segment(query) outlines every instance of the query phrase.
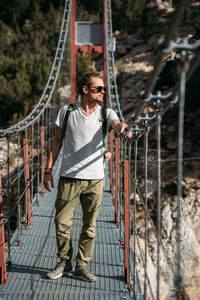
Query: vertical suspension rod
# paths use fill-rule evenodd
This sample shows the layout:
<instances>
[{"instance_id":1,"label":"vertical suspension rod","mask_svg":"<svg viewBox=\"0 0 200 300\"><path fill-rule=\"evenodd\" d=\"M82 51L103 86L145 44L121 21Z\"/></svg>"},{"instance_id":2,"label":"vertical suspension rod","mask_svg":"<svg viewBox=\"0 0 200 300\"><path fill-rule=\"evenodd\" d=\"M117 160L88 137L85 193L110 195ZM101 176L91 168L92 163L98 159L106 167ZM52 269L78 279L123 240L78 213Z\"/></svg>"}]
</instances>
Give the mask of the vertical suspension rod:
<instances>
[{"instance_id":1,"label":"vertical suspension rod","mask_svg":"<svg viewBox=\"0 0 200 300\"><path fill-rule=\"evenodd\" d=\"M26 137L23 141L24 151L24 177L25 181L26 195L26 224L27 226L31 226L33 223L31 220L32 213L31 210L31 201L30 184L30 168L29 170L30 165L28 149L28 140Z\"/></svg>"},{"instance_id":2,"label":"vertical suspension rod","mask_svg":"<svg viewBox=\"0 0 200 300\"><path fill-rule=\"evenodd\" d=\"M40 174L40 169L39 171L40 167L39 159L40 153L40 120L38 117L37 126L37 206L39 203L39 190Z\"/></svg>"},{"instance_id":3,"label":"vertical suspension rod","mask_svg":"<svg viewBox=\"0 0 200 300\"><path fill-rule=\"evenodd\" d=\"M179 111L179 115L178 136L178 197L177 202L178 200L177 213L177 278L176 283L177 281L177 287L176 296L178 300L182 299L182 284L181 257L181 211L182 191L183 169L183 147L184 125L184 115L185 95L186 73L185 69L185 65L184 63L181 71L180 90ZM182 51L182 56L184 59L183 55L185 54L186 55L185 51Z\"/></svg>"},{"instance_id":4,"label":"vertical suspension rod","mask_svg":"<svg viewBox=\"0 0 200 300\"><path fill-rule=\"evenodd\" d=\"M124 168L124 193L125 197L124 204L124 246L124 264L125 282L128 284L130 281L129 262L130 258L129 254L130 242L130 234L129 230L130 226L129 219L130 221L129 214L130 201L129 192L129 162L128 160L124 160L123 164Z\"/></svg>"},{"instance_id":5,"label":"vertical suspension rod","mask_svg":"<svg viewBox=\"0 0 200 300\"><path fill-rule=\"evenodd\" d=\"M119 143L118 138L115 138L115 200L114 204L115 208L115 223L117 224L117 228L119 226L118 213L118 202L119 198L118 200L119 190Z\"/></svg>"},{"instance_id":6,"label":"vertical suspension rod","mask_svg":"<svg viewBox=\"0 0 200 300\"><path fill-rule=\"evenodd\" d=\"M76 53L75 36L75 30L76 12L76 0L72 0L71 7L71 100L72 98L71 102L74 103L76 102Z\"/></svg>"},{"instance_id":7,"label":"vertical suspension rod","mask_svg":"<svg viewBox=\"0 0 200 300\"><path fill-rule=\"evenodd\" d=\"M27 199L28 193L27 195L28 188L27 184L28 184L27 180L26 176L27 178L27 165L26 161L28 154L27 147L26 149L28 141L27 136L27 126L25 129L25 139L23 141L24 158L24 176L25 186L26 190L24 203L25 213L25 227L28 223L28 212L27 214L28 210L27 207L28 201L28 197Z\"/></svg>"},{"instance_id":8,"label":"vertical suspension rod","mask_svg":"<svg viewBox=\"0 0 200 300\"><path fill-rule=\"evenodd\" d=\"M8 209L8 237L7 235L8 243L8 265L11 266L11 255L10 251L11 251L10 247L11 231L10 225L11 221L11 215L10 217L11 212L10 203L10 139L11 138L7 137L7 172L8 176L7 187L7 191L8 203L7 201Z\"/></svg>"},{"instance_id":9,"label":"vertical suspension rod","mask_svg":"<svg viewBox=\"0 0 200 300\"><path fill-rule=\"evenodd\" d=\"M148 168L148 115L146 115L146 119L144 121L144 151L145 159L144 157L145 171L145 271L144 290L144 300L148 299L147 298L148 293L147 286L147 263L148 245L148 213L147 215L148 209L148 195L147 197L148 191L148 181L147 183L148 176L148 172L147 174Z\"/></svg>"},{"instance_id":10,"label":"vertical suspension rod","mask_svg":"<svg viewBox=\"0 0 200 300\"><path fill-rule=\"evenodd\" d=\"M133 269L134 283L134 290L136 287L137 282L136 277L136 233L137 235L136 228L136 199L137 181L137 164L138 146L138 134L137 127L136 125L136 129L134 132L134 203L133 207L134 211L133 216L133 227L134 237L133 248L134 254L133 261L133 265L134 271Z\"/></svg>"},{"instance_id":11,"label":"vertical suspension rod","mask_svg":"<svg viewBox=\"0 0 200 300\"><path fill-rule=\"evenodd\" d=\"M122 169L123 167L122 163L123 159L123 142L124 140L121 136L120 139L120 149L119 166L119 195L119 199L118 203L119 203L118 207L119 213L119 220L120 232L120 236L122 240L122 220L123 214L122 209L122 205L123 183L123 173Z\"/></svg>"},{"instance_id":12,"label":"vertical suspension rod","mask_svg":"<svg viewBox=\"0 0 200 300\"><path fill-rule=\"evenodd\" d=\"M19 177L20 169L20 133L18 136L18 200L20 197L20 175ZM17 206L18 215L17 219L18 227L18 246L20 243L20 237L21 233L20 222L21 218L20 205L20 201Z\"/></svg>"},{"instance_id":13,"label":"vertical suspension rod","mask_svg":"<svg viewBox=\"0 0 200 300\"><path fill-rule=\"evenodd\" d=\"M40 143L41 147L40 151L41 157L41 181L42 187L41 185L42 194L44 194L46 190L45 189L43 185L43 181L45 169L45 134L45 130L44 126L40 126Z\"/></svg>"},{"instance_id":14,"label":"vertical suspension rod","mask_svg":"<svg viewBox=\"0 0 200 300\"><path fill-rule=\"evenodd\" d=\"M7 279L6 268L6 256L5 239L4 222L3 205L3 199L2 195L3 191L2 187L1 170L1 163L0 165L0 285L3 284L5 284Z\"/></svg>"},{"instance_id":15,"label":"vertical suspension rod","mask_svg":"<svg viewBox=\"0 0 200 300\"><path fill-rule=\"evenodd\" d=\"M110 184L110 188L112 197L113 197L113 155L109 161L109 172ZM113 131L111 131L109 135L109 150L112 154L113 152Z\"/></svg>"},{"instance_id":16,"label":"vertical suspension rod","mask_svg":"<svg viewBox=\"0 0 200 300\"><path fill-rule=\"evenodd\" d=\"M131 262L132 253L131 238L132 223L131 206L131 200L129 200L130 205L129 220L129 281L130 283L130 278ZM132 154L131 156L132 152L132 138L130 144L129 142L128 159L128 168L130 174L131 172L131 164ZM131 194L131 186L130 182L131 178L130 180L131 177L129 177L129 197ZM131 175L132 174L128 175L131 176Z\"/></svg>"},{"instance_id":17,"label":"vertical suspension rod","mask_svg":"<svg viewBox=\"0 0 200 300\"><path fill-rule=\"evenodd\" d=\"M160 245L161 227L161 204L160 206L161 198L161 118L160 109L161 103L159 99L157 99L156 102L156 110L157 136L157 300L161 299L160 298Z\"/></svg>"}]
</instances>

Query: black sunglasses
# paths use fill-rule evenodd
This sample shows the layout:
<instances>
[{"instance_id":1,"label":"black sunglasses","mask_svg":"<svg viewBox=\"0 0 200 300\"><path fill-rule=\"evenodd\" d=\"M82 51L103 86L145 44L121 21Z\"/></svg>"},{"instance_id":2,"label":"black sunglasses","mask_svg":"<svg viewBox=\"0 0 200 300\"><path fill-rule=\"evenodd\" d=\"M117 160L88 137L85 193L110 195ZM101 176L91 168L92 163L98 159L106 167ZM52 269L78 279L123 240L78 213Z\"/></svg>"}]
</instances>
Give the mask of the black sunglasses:
<instances>
[{"instance_id":1,"label":"black sunglasses","mask_svg":"<svg viewBox=\"0 0 200 300\"><path fill-rule=\"evenodd\" d=\"M96 87L89 87L89 89L95 89L98 93L102 92L102 89L105 93L106 91L106 87L104 86L98 86Z\"/></svg>"}]
</instances>

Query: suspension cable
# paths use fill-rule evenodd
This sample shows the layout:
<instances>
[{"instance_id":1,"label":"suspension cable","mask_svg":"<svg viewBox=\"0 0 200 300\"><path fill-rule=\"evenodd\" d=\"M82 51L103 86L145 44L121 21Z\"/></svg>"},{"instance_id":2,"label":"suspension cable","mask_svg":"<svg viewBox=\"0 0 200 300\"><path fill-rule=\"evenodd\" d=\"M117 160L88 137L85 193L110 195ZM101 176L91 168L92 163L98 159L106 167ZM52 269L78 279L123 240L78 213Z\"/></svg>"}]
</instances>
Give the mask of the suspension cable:
<instances>
[{"instance_id":1,"label":"suspension cable","mask_svg":"<svg viewBox=\"0 0 200 300\"><path fill-rule=\"evenodd\" d=\"M124 118L122 113L121 106L119 101L119 97L117 88L116 77L115 65L114 52L114 40L112 34L112 15L111 4L111 0L105 0L105 21L106 41L106 60L107 76L108 94L109 106L116 111L120 120L124 122Z\"/></svg>"}]
</instances>

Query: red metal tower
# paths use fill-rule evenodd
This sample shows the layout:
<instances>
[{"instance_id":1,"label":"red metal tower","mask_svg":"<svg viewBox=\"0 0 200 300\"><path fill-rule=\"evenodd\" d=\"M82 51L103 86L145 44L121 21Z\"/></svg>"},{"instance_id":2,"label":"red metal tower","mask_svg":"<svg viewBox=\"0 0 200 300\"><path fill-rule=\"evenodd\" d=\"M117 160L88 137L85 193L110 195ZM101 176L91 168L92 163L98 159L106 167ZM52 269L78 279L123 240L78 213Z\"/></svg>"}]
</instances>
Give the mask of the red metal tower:
<instances>
[{"instance_id":1,"label":"red metal tower","mask_svg":"<svg viewBox=\"0 0 200 300\"><path fill-rule=\"evenodd\" d=\"M103 69L104 71L104 81L106 86L107 81L106 66L106 26L105 21L106 1L103 1L104 9L103 24L98 23L88 22L76 22L76 0L72 0L71 15L71 98L71 102L74 103L77 101L76 84L76 53L103 53L103 57L104 65ZM97 34L93 34L95 30L97 30Z\"/></svg>"}]
</instances>

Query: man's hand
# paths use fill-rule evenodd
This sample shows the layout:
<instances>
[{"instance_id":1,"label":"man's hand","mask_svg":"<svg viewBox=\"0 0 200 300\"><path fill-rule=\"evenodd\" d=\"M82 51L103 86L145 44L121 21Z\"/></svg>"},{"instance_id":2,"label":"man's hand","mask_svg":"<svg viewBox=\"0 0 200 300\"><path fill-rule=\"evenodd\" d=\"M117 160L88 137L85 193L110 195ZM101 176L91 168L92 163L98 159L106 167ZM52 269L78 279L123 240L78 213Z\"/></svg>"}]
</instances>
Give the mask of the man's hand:
<instances>
[{"instance_id":1,"label":"man's hand","mask_svg":"<svg viewBox=\"0 0 200 300\"><path fill-rule=\"evenodd\" d=\"M126 128L126 124L122 122L121 122L118 120L113 120L111 123L112 128L113 128L118 135L123 134ZM130 132L128 132L127 135L128 138L131 138L132 137L132 133Z\"/></svg>"},{"instance_id":2,"label":"man's hand","mask_svg":"<svg viewBox=\"0 0 200 300\"><path fill-rule=\"evenodd\" d=\"M53 178L52 173L44 173L44 177L43 182L44 186L47 191L51 192L51 190L49 186L49 182L50 183L52 188L54 188Z\"/></svg>"},{"instance_id":3,"label":"man's hand","mask_svg":"<svg viewBox=\"0 0 200 300\"><path fill-rule=\"evenodd\" d=\"M126 127L125 123L120 122L116 124L114 130L115 128L116 133L119 135L123 133Z\"/></svg>"},{"instance_id":4,"label":"man's hand","mask_svg":"<svg viewBox=\"0 0 200 300\"><path fill-rule=\"evenodd\" d=\"M51 192L49 185L50 182L52 188L54 188L53 177L51 172L52 170L52 168L57 158L59 153L62 146L62 128L56 126L56 133L54 138L51 144L48 158L47 163L44 174L43 182L44 188L50 192Z\"/></svg>"},{"instance_id":5,"label":"man's hand","mask_svg":"<svg viewBox=\"0 0 200 300\"><path fill-rule=\"evenodd\" d=\"M104 157L106 160L110 160L112 156L112 153L108 151L105 151L104 153Z\"/></svg>"}]
</instances>

